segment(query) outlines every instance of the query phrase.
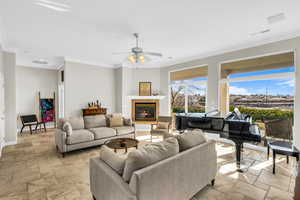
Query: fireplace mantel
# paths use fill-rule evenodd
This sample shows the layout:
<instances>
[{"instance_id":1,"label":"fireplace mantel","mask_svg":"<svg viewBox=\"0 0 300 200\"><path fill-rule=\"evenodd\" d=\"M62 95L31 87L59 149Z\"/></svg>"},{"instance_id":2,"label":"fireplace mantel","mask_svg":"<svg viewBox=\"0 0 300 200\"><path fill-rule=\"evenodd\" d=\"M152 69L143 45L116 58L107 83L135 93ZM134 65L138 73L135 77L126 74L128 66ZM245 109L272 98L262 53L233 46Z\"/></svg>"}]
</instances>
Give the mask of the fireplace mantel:
<instances>
[{"instance_id":1,"label":"fireplace mantel","mask_svg":"<svg viewBox=\"0 0 300 200\"><path fill-rule=\"evenodd\" d=\"M161 100L165 98L165 96L127 96L127 98L131 100L135 99L140 100L138 99L145 100Z\"/></svg>"}]
</instances>

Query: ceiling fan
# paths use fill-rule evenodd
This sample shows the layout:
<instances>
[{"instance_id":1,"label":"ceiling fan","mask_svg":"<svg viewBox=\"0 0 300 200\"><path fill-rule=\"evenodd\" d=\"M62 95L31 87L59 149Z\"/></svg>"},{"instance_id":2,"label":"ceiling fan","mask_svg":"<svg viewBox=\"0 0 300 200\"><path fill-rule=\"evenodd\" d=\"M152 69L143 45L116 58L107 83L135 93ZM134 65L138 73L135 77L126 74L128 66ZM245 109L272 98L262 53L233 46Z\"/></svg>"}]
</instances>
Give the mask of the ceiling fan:
<instances>
[{"instance_id":1,"label":"ceiling fan","mask_svg":"<svg viewBox=\"0 0 300 200\"><path fill-rule=\"evenodd\" d=\"M143 63L147 61L149 61L152 59L149 57L153 56L156 57L160 57L164 56L160 53L154 52L150 52L142 51L144 50L140 47L139 46L139 35L138 33L134 33L133 36L135 37L136 41L136 46L131 49L131 52L126 52L112 53L115 54L128 54L130 55L126 58L132 63Z\"/></svg>"}]
</instances>

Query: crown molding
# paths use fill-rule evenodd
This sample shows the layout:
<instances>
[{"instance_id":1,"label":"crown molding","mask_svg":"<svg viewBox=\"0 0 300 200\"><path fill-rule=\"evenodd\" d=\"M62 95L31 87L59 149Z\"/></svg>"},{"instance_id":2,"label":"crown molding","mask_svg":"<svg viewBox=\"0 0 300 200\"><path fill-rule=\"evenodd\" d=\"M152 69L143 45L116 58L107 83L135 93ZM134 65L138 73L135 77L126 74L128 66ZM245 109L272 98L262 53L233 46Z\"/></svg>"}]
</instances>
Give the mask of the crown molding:
<instances>
[{"instance_id":1,"label":"crown molding","mask_svg":"<svg viewBox=\"0 0 300 200\"><path fill-rule=\"evenodd\" d=\"M213 51L209 53L202 54L179 59L174 59L174 60L163 63L160 66L160 68L169 67L173 65L180 64L206 58L214 56L222 55L223 54L241 50L249 48L252 48L277 42L296 38L300 36L300 30L298 30L291 33L281 35L267 39L257 41L253 42L250 42L238 45L221 50Z\"/></svg>"},{"instance_id":2,"label":"crown molding","mask_svg":"<svg viewBox=\"0 0 300 200\"><path fill-rule=\"evenodd\" d=\"M19 67L31 68L40 69L55 70L55 71L60 70L58 69L62 66L56 67L58 66L44 66L40 65L36 64L38 65L33 64L31 65L25 63L21 64L23 63L17 63L16 66Z\"/></svg>"},{"instance_id":3,"label":"crown molding","mask_svg":"<svg viewBox=\"0 0 300 200\"><path fill-rule=\"evenodd\" d=\"M65 57L65 62L71 62L84 64L96 66L107 68L119 68L115 65L112 65L96 61L90 61L79 59L77 59L69 57Z\"/></svg>"}]
</instances>

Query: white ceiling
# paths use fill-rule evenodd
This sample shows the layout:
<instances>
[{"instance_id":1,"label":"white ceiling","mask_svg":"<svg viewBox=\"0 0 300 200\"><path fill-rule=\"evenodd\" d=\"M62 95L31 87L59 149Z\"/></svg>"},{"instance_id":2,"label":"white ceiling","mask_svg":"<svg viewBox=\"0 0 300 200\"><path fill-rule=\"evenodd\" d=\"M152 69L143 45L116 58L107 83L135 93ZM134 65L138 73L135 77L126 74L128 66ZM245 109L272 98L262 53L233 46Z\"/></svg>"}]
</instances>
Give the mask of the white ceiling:
<instances>
[{"instance_id":1,"label":"white ceiling","mask_svg":"<svg viewBox=\"0 0 300 200\"><path fill-rule=\"evenodd\" d=\"M281 1L267 0L250 0L246 1L236 0L228 0L224 1L216 0L205 1L201 0L151 0L112 0L108 1L94 0L52 0L70 6L70 12L59 12L33 4L37 0L0 0L0 16L2 23L3 47L17 51L18 63L31 63L32 57L54 60L63 57L69 60L98 64L102 66L113 67L123 62L126 55L116 56L111 53L127 51L136 44L131 33L140 32L142 48L147 51L161 52L165 56L161 60L145 64L145 66L161 66L197 56L219 51L228 50L241 46L251 45L274 38L279 40L282 36L299 34L300 28L300 11L300 0ZM282 12L285 14L286 20L269 25L266 18ZM253 36L250 34L271 28L270 32Z\"/></svg>"}]
</instances>

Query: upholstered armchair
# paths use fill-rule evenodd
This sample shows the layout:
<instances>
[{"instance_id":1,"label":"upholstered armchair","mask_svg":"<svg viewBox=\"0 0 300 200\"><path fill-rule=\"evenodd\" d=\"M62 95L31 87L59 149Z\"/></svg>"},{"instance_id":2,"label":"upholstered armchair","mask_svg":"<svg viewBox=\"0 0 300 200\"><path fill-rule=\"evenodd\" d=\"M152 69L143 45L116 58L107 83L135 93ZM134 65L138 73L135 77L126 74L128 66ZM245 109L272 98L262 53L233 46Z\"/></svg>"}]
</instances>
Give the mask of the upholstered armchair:
<instances>
[{"instance_id":1,"label":"upholstered armchair","mask_svg":"<svg viewBox=\"0 0 300 200\"><path fill-rule=\"evenodd\" d=\"M159 116L157 122L155 124L151 124L151 132L150 130L151 138L151 142L152 140L152 136L163 136L170 133L170 131L172 123L172 117L170 116Z\"/></svg>"}]
</instances>

